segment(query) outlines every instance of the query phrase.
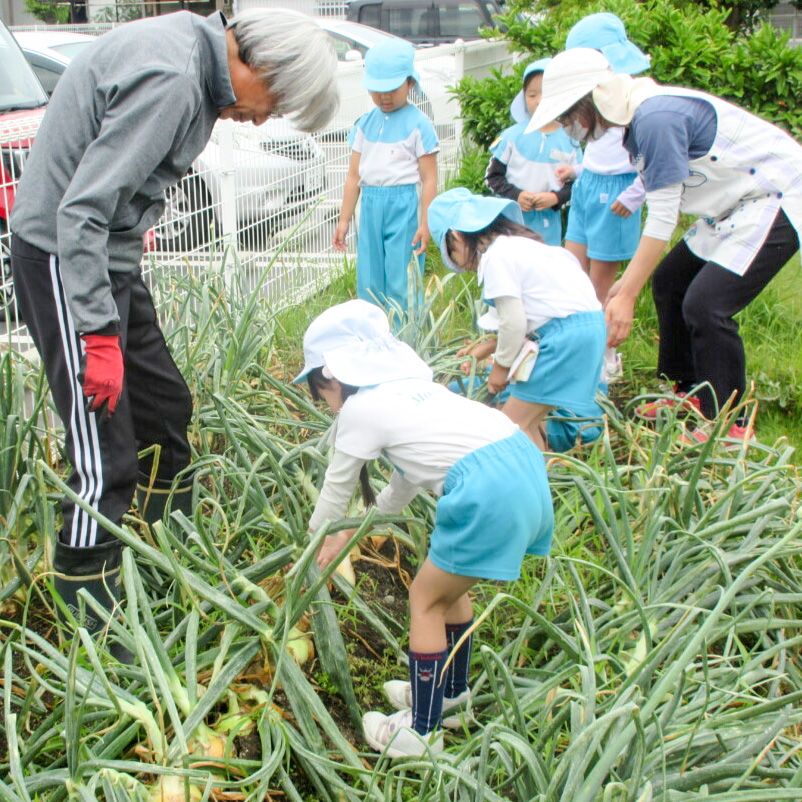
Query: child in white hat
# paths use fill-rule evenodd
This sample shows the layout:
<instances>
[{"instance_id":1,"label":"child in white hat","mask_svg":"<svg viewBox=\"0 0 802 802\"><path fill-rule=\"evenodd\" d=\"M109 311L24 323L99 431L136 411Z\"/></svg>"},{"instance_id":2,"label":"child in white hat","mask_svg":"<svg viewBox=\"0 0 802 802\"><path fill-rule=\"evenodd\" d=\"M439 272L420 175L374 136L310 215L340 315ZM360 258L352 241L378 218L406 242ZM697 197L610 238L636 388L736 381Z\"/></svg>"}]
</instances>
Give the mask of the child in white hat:
<instances>
[{"instance_id":1,"label":"child in white hat","mask_svg":"<svg viewBox=\"0 0 802 802\"><path fill-rule=\"evenodd\" d=\"M438 139L430 119L408 100L409 91L420 79L414 65L414 46L401 40L389 39L372 46L366 53L362 82L377 107L359 119L348 136L352 151L339 219L333 241L334 248L344 251L350 222L361 193L361 211L357 247L357 293L360 298L400 312L407 312L410 298L417 304L421 295L420 289L429 234L426 219L427 208L436 193ZM410 269L415 285L409 286Z\"/></svg>"},{"instance_id":2,"label":"child in white hat","mask_svg":"<svg viewBox=\"0 0 802 802\"><path fill-rule=\"evenodd\" d=\"M688 406L689 398L682 396L696 386L702 416L712 420L727 403L740 404L746 387L745 355L735 315L751 303L798 250L802 228L802 147L781 129L715 96L682 87L661 86L650 79L615 73L604 54L587 48L574 48L557 55L544 73L544 94L532 121L533 128L555 119L566 126L591 132L625 126L624 144L643 177L648 210L638 249L620 279L610 289L605 306L610 347L621 343L631 331L636 298L650 277L660 331L658 374L676 381L677 396L668 402ZM699 215L682 240L663 257L682 213ZM741 445L752 437L751 425L743 418L734 422L726 434ZM693 441L706 442L712 427L701 424L691 435Z\"/></svg>"},{"instance_id":3,"label":"child in white hat","mask_svg":"<svg viewBox=\"0 0 802 802\"><path fill-rule=\"evenodd\" d=\"M308 528L313 533L327 520L342 519L361 473L366 505L374 502L383 514L400 513L422 489L439 496L429 552L410 588L410 681L391 681L384 685L390 704L399 710L390 716L374 710L363 715L364 735L370 746L395 758L442 751L441 714L468 703L471 637L454 653L448 669L442 670L455 643L471 629L473 614L468 592L478 579L517 580L524 554L549 555L553 529L553 511L542 454L506 415L462 397L433 382L431 370L410 347L391 336L387 315L379 308L359 299L330 308L311 323L304 337L305 366L295 381L308 381L313 398L324 400L337 416L332 461ZM388 485L374 498L365 473L365 462L385 455L395 467ZM353 532L346 531L327 537L317 559L322 569L337 556Z\"/></svg>"},{"instance_id":4,"label":"child in white hat","mask_svg":"<svg viewBox=\"0 0 802 802\"><path fill-rule=\"evenodd\" d=\"M562 245L562 222L560 210L571 198L571 185L558 178L555 171L558 166L573 168L583 159L579 144L571 140L559 124L553 122L540 130L526 133L527 125L540 100L543 71L552 59L544 58L529 64L523 74L523 87L511 103L510 109L515 125L505 129L491 147L492 156L485 175L485 183L496 196L516 201L522 208L524 224L540 235L546 244L557 246Z\"/></svg>"},{"instance_id":5,"label":"child in white hat","mask_svg":"<svg viewBox=\"0 0 802 802\"><path fill-rule=\"evenodd\" d=\"M565 239L565 247L578 259L590 276L600 302L604 304L621 262L631 259L637 248L640 236L642 207L645 197L645 189L623 145L623 128L614 127L605 131L600 138L587 142L583 163L579 168L557 167L557 175L565 179L576 178ZM566 49L584 47L597 49L605 55L615 72L632 75L644 72L650 65L649 58L627 38L623 22L613 13L603 12L586 16L572 27L566 39ZM611 381L621 376L621 359L613 347L605 355L606 379Z\"/></svg>"},{"instance_id":6,"label":"child in white hat","mask_svg":"<svg viewBox=\"0 0 802 802\"><path fill-rule=\"evenodd\" d=\"M494 313L484 317L479 325L498 330L498 337L471 348L469 353L480 360L495 352L487 389L497 394L509 385L510 395L502 410L527 433L540 448L563 451L573 446L579 426L566 429L554 422L546 433L546 418L557 409L560 417L595 419L597 424L583 431L583 442L595 439L600 432L602 412L594 398L600 383L606 336L604 315L591 283L576 259L564 249L543 244L538 236L522 225L521 209L516 202L474 195L462 187L440 194L429 207L429 227L450 270L476 272L484 301L494 308ZM517 371L518 356L527 353L528 374Z\"/></svg>"}]
</instances>

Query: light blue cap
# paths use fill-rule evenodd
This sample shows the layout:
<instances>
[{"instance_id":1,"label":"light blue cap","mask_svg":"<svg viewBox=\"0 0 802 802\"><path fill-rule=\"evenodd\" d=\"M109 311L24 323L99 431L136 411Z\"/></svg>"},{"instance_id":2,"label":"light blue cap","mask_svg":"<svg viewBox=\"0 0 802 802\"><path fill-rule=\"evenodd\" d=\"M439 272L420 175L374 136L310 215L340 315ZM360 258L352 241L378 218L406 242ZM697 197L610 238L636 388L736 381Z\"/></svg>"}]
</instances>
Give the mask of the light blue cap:
<instances>
[{"instance_id":1,"label":"light blue cap","mask_svg":"<svg viewBox=\"0 0 802 802\"><path fill-rule=\"evenodd\" d=\"M480 231L486 228L502 214L513 222L523 224L523 218L520 206L514 201L500 198L475 195L465 188L460 187L446 191L435 198L430 205L428 211L428 225L430 233L440 249L444 263L453 272L464 272L464 268L457 266L449 256L445 241L448 230L469 233Z\"/></svg>"},{"instance_id":2,"label":"light blue cap","mask_svg":"<svg viewBox=\"0 0 802 802\"><path fill-rule=\"evenodd\" d=\"M517 123L525 122L529 120L531 116L527 110L524 90L522 89L515 97L510 106L510 110L513 120ZM551 58L542 58L528 65L524 71L522 78L524 86L528 76L536 72L543 72L552 60Z\"/></svg>"},{"instance_id":3,"label":"light blue cap","mask_svg":"<svg viewBox=\"0 0 802 802\"><path fill-rule=\"evenodd\" d=\"M416 83L420 83L420 77L414 66L414 59L415 49L412 44L403 40L394 38L384 40L370 47L365 56L365 69L361 81L362 86L369 91L380 92L388 92L398 89L410 76Z\"/></svg>"},{"instance_id":4,"label":"light blue cap","mask_svg":"<svg viewBox=\"0 0 802 802\"><path fill-rule=\"evenodd\" d=\"M603 12L586 16L572 27L566 39L566 50L580 47L598 50L604 55L615 73L621 74L636 75L648 69L650 65L649 58L634 44L627 38L625 28L620 18L611 13Z\"/></svg>"},{"instance_id":5,"label":"light blue cap","mask_svg":"<svg viewBox=\"0 0 802 802\"><path fill-rule=\"evenodd\" d=\"M432 381L432 371L410 346L396 339L391 333L387 315L382 308L358 298L329 308L312 321L304 335L303 346L305 363L303 369L292 382L297 384L307 379L309 373L315 368L326 367L331 375L343 384L359 387L372 386L383 382L414 378Z\"/></svg>"}]
</instances>

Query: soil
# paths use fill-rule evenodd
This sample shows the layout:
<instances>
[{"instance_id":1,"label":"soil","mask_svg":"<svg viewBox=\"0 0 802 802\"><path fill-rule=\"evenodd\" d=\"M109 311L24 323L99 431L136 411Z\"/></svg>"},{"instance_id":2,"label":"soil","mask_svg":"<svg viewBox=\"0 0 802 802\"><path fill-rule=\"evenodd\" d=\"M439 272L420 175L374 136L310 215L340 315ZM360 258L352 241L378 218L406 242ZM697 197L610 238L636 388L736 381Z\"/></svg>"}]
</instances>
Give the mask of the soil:
<instances>
[{"instance_id":1,"label":"soil","mask_svg":"<svg viewBox=\"0 0 802 802\"><path fill-rule=\"evenodd\" d=\"M53 619L53 612L37 593L30 593L26 605L13 596L4 602L0 611L0 642L4 643L15 637L21 627L26 627L54 645L58 645L58 632ZM12 660L12 675L16 678L11 691L12 696L20 701L24 700L29 689L29 664L19 650L14 650ZM5 736L6 726L4 705L0 705L0 755L8 755L8 744ZM31 711L23 725L26 732L33 732L45 716ZM44 693L40 698L41 703L49 708L54 701L50 693ZM5 691L4 685L6 677L4 672L0 677L0 686Z\"/></svg>"}]
</instances>

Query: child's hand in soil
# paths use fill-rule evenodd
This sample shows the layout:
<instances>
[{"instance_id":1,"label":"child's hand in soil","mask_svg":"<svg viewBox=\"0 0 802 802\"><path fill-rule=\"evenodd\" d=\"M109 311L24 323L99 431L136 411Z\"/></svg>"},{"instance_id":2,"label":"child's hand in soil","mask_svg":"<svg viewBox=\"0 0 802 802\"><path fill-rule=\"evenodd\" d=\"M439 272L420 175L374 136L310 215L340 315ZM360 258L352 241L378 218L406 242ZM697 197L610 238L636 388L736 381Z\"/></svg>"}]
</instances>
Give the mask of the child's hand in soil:
<instances>
[{"instance_id":1,"label":"child's hand in soil","mask_svg":"<svg viewBox=\"0 0 802 802\"><path fill-rule=\"evenodd\" d=\"M323 571L339 554L356 531L356 529L343 530L335 535L326 536L323 544L316 558L318 566Z\"/></svg>"}]
</instances>

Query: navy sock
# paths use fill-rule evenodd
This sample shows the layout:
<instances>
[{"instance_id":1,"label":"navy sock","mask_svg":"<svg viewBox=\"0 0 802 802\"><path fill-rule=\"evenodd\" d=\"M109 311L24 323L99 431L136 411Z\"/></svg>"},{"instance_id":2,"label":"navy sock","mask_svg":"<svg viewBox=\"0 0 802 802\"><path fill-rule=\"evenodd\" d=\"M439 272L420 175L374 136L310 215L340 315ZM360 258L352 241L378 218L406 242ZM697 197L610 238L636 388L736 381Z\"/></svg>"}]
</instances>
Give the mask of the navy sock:
<instances>
[{"instance_id":1,"label":"navy sock","mask_svg":"<svg viewBox=\"0 0 802 802\"><path fill-rule=\"evenodd\" d=\"M439 724L442 712L442 705L445 686L445 682L440 683L440 676L444 664L448 656L448 651L431 654L418 653L410 651L409 656L410 677L412 692L412 705L413 727L419 734L424 735L432 731Z\"/></svg>"},{"instance_id":2,"label":"navy sock","mask_svg":"<svg viewBox=\"0 0 802 802\"><path fill-rule=\"evenodd\" d=\"M468 689L468 676L470 667L473 638L473 632L452 656L451 662L447 670L445 682L445 696L449 698L455 698ZM449 650L453 651L454 646L461 637L473 624L473 618L465 623L457 624L446 624L447 643Z\"/></svg>"}]
</instances>

